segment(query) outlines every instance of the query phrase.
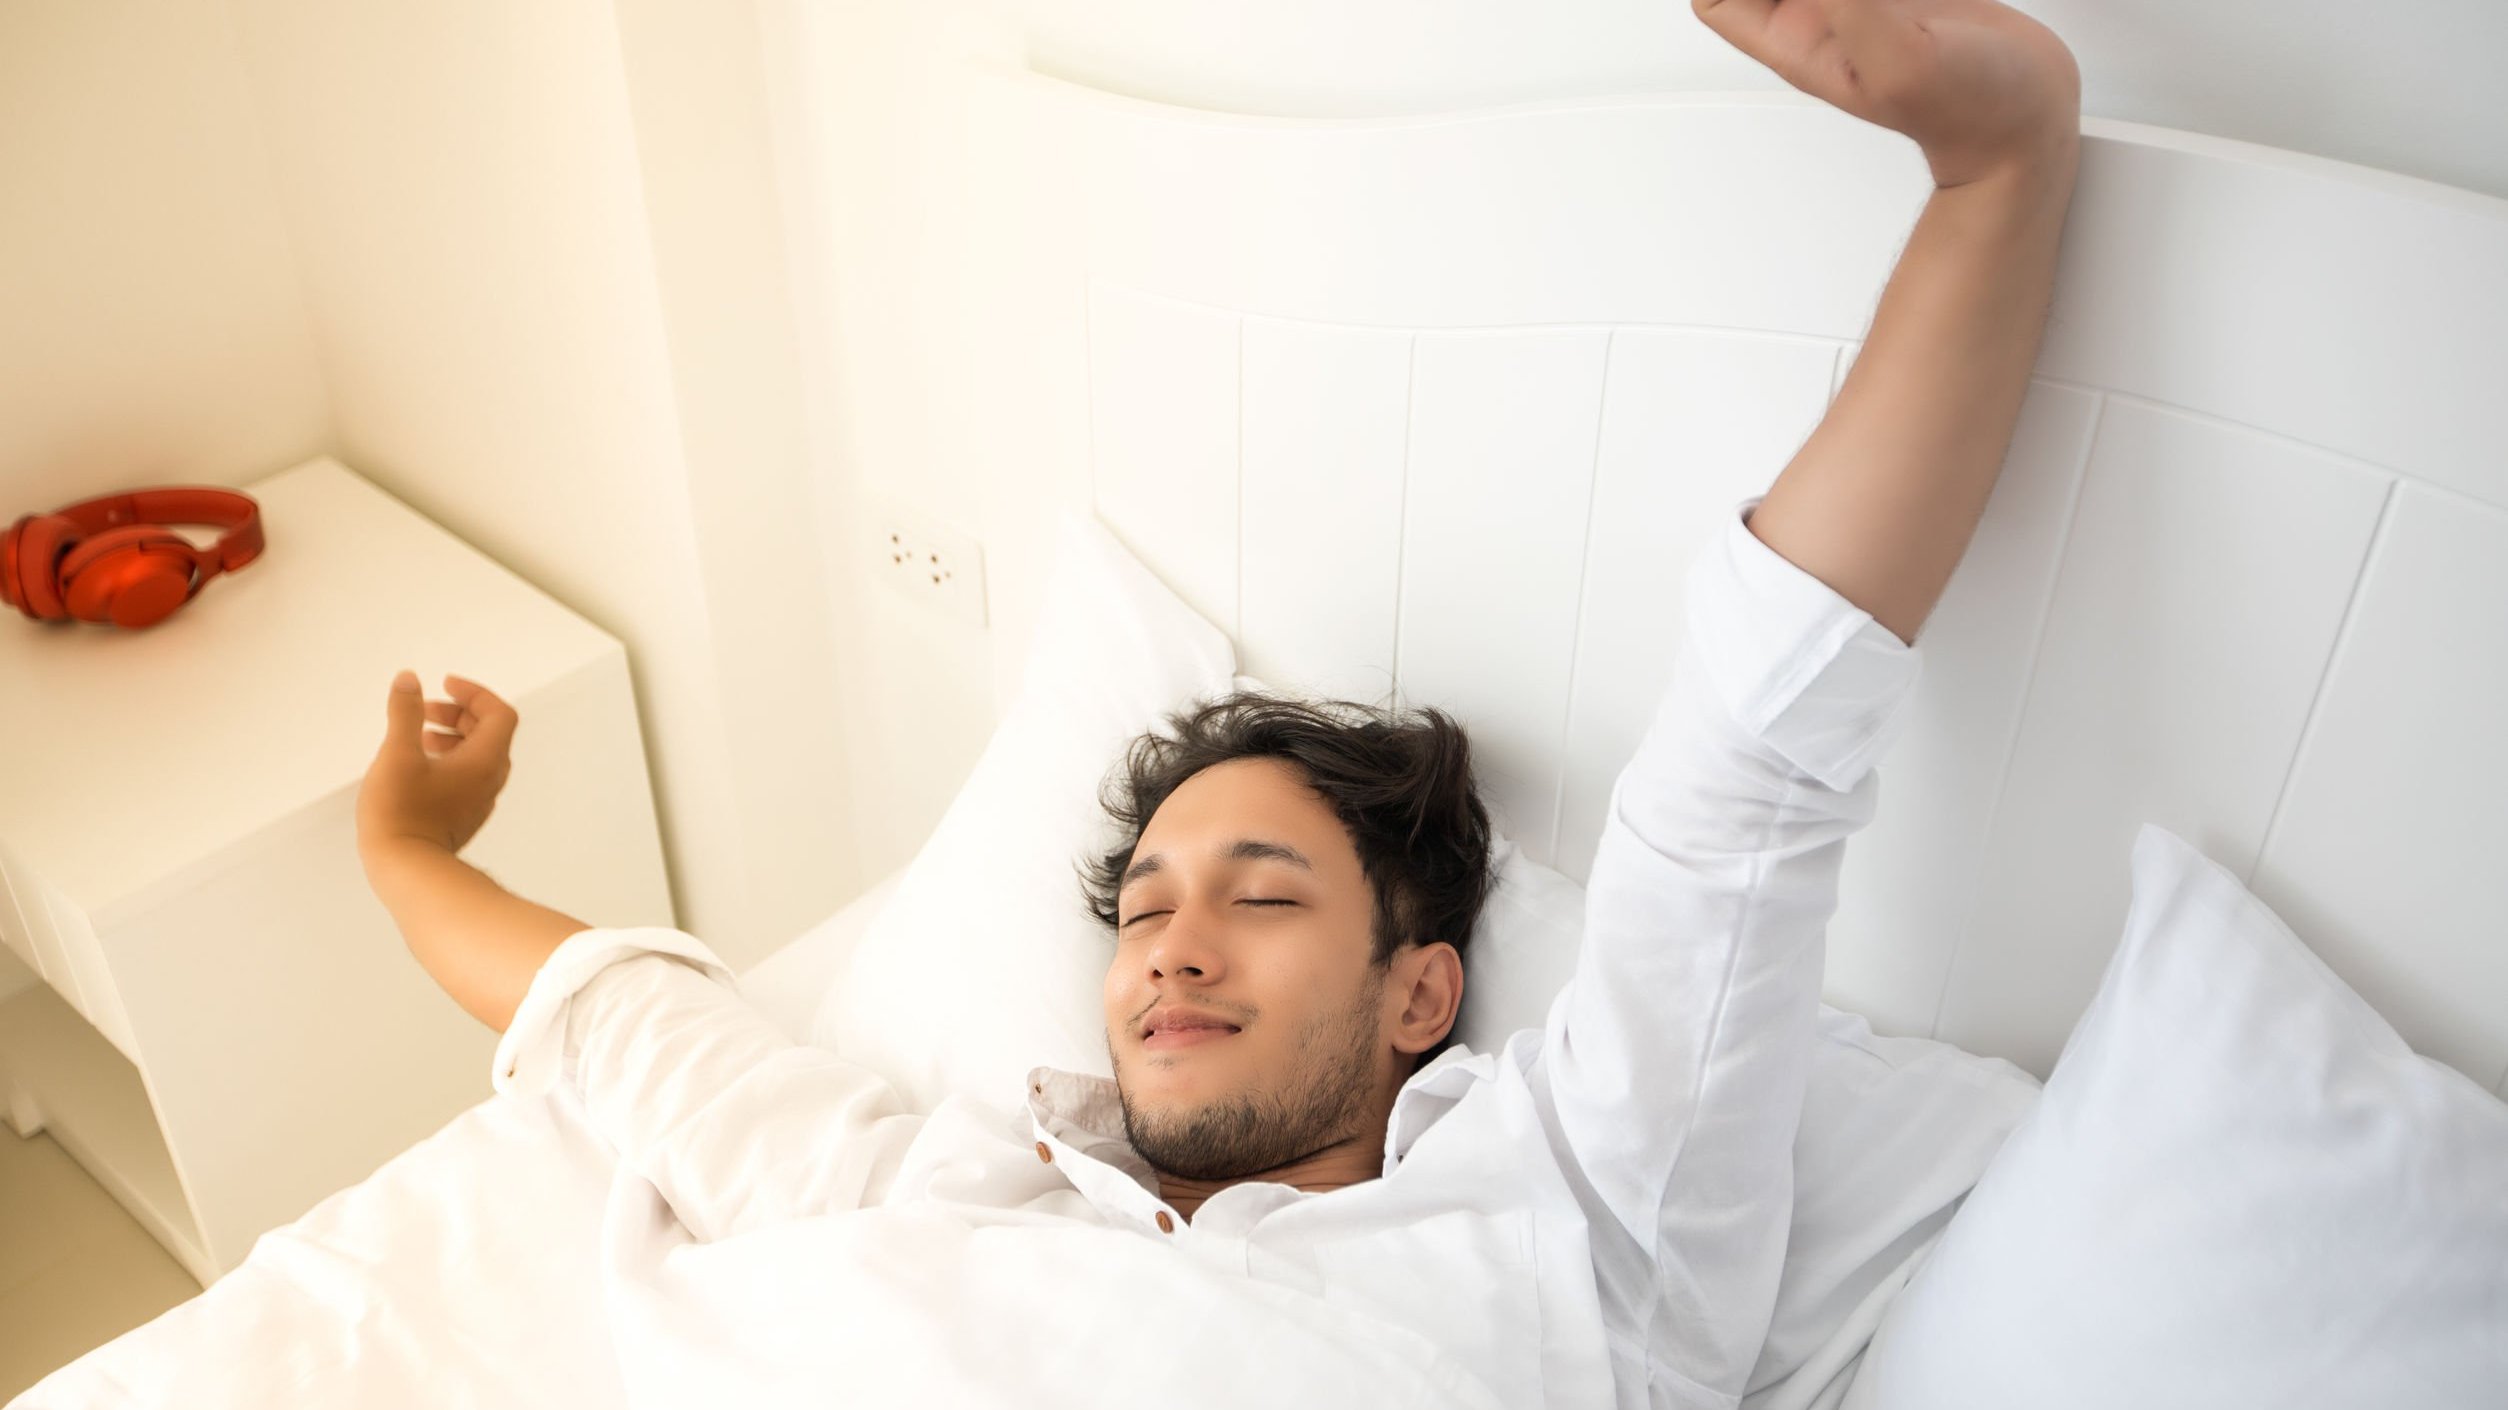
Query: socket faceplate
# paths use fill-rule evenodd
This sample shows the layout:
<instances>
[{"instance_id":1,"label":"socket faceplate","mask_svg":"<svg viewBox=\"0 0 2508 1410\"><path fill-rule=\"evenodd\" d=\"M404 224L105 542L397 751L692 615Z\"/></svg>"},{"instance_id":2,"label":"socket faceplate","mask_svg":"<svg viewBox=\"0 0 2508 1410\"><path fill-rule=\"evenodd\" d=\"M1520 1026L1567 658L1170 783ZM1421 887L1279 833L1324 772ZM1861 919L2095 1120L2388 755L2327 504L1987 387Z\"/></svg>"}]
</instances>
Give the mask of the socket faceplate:
<instances>
[{"instance_id":1,"label":"socket faceplate","mask_svg":"<svg viewBox=\"0 0 2508 1410\"><path fill-rule=\"evenodd\" d=\"M986 623L981 544L977 539L898 506L881 504L869 518L868 568L893 590L979 629Z\"/></svg>"}]
</instances>

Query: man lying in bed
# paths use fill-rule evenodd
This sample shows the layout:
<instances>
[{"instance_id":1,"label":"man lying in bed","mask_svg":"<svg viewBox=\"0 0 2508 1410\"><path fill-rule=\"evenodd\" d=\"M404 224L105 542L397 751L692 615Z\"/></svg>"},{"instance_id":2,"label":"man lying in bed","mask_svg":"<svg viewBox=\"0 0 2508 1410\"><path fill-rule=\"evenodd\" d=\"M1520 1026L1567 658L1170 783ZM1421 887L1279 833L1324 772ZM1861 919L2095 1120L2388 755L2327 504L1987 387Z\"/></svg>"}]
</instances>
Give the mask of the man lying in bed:
<instances>
[{"instance_id":1,"label":"man lying in bed","mask_svg":"<svg viewBox=\"0 0 2508 1410\"><path fill-rule=\"evenodd\" d=\"M678 931L601 929L512 896L457 858L503 785L516 713L484 687L448 677L449 701L425 702L407 672L389 695L389 730L359 799L359 845L371 881L427 970L470 1012L502 1032L496 1083L523 1092L569 1076L600 1132L698 1242L785 1236L804 1220L936 1220L995 1240L893 1245L867 1234L841 1248L948 1248L874 1283L879 1334L846 1352L853 1376L899 1397L1062 1365L1030 1383L1030 1399L1257 1403L1300 1392L1430 1403L1732 1406L1764 1338L1788 1226L1791 1156L1842 849L1876 807L1875 760L1895 734L1918 672L1913 640L1965 550L2001 466L2038 343L2078 155L2078 72L2058 38L1989 0L1696 0L1706 24L1802 90L1917 140L1937 182L1833 409L1765 496L1739 505L1694 567L1672 687L1610 798L1576 974L1545 1024L1484 1055L1446 1046L1466 978L1463 948L1487 888L1488 830L1460 730L1435 711L1401 719L1265 700L1227 700L1182 720L1179 740L1141 739L1108 794L1131 842L1092 866L1086 892L1114 935L1103 995L1114 1081L1042 1069L1002 1106L907 1113L881 1078L789 1041L734 996L712 952ZM932 984L985 984L935 953ZM966 1306L992 1309L964 1341Z\"/></svg>"}]
</instances>

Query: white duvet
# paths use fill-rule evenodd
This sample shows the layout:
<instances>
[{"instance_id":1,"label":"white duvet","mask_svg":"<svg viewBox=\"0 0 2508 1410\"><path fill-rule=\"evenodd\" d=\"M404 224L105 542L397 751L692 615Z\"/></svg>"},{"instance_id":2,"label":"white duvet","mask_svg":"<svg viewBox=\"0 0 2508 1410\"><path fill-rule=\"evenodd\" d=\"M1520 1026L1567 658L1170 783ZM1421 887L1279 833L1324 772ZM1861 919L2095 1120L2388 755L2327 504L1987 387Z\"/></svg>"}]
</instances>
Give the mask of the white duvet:
<instances>
[{"instance_id":1,"label":"white duvet","mask_svg":"<svg viewBox=\"0 0 2508 1410\"><path fill-rule=\"evenodd\" d=\"M1098 1227L973 1225L943 1206L901 1206L790 1223L712 1244L695 1244L644 1180L617 1176L611 1152L590 1129L571 1083L538 1097L495 1096L256 1244L246 1260L203 1294L90 1353L33 1387L8 1410L108 1407L582 1407L863 1402L878 1405L1343 1404L1364 1384L1371 1404L1476 1405L1477 1389L1413 1333L1318 1313L1319 1304L1270 1285L1219 1278L1151 1243ZM1834 1405L1879 1317L2030 1096L2024 1083L1978 1085L1993 1072L1939 1045L1873 1037L1858 1022L1831 1015L1807 1124L1836 1139L1797 1144L1814 1189L1893 1187L1887 1209L1801 1208L1771 1343L1789 1374L1754 1389L1745 1410ZM1140 1293L1119 1313L1086 1299L1051 1297L1060 1268L1115 1266ZM997 1289L1047 1289L1002 1307Z\"/></svg>"},{"instance_id":2,"label":"white duvet","mask_svg":"<svg viewBox=\"0 0 2508 1410\"><path fill-rule=\"evenodd\" d=\"M602 1406L627 1404L599 1289L598 1249L612 1157L584 1124L569 1087L547 1097L485 1101L293 1223L262 1235L244 1261L205 1292L40 1381L10 1408L131 1406L256 1407L315 1405L382 1410L392 1407Z\"/></svg>"},{"instance_id":3,"label":"white duvet","mask_svg":"<svg viewBox=\"0 0 2508 1410\"><path fill-rule=\"evenodd\" d=\"M493 1098L257 1245L247 1260L208 1291L37 1384L15 1406L345 1407L756 1406L843 1403L962 1406L1305 1405L1470 1406L1493 1403L1429 1341L1255 1279L1222 1276L1126 1232L923 1203L808 1219L709 1244L694 1243L642 1178L618 1174L566 1086L543 1098ZM1120 1306L1050 1294L1077 1267L1128 1290Z\"/></svg>"},{"instance_id":4,"label":"white duvet","mask_svg":"<svg viewBox=\"0 0 2508 1410\"><path fill-rule=\"evenodd\" d=\"M567 1082L538 1097L498 1095L465 1112L361 1181L258 1240L245 1261L203 1293L73 1362L31 1388L7 1410L180 1406L192 1410L319 1406L350 1410L822 1405L1340 1405L1365 1386L1368 1404L1470 1406L1489 1403L1427 1340L1256 1280L1220 1277L1149 1242L1112 1230L1006 1221L1000 1211L909 1205L789 1222L751 1236L695 1243L647 1182L619 1171ZM740 980L742 993L789 1032L800 1031L857 930L886 898L892 880ZM1136 1291L1121 1310L1049 1294L1061 1269L1085 1266Z\"/></svg>"},{"instance_id":5,"label":"white duvet","mask_svg":"<svg viewBox=\"0 0 2508 1410\"><path fill-rule=\"evenodd\" d=\"M1007 1221L998 1210L957 1212L929 1200L801 1221L712 1243L692 1244L656 1200L631 1179L617 1185L608 1213L629 1252L604 1273L621 1369L635 1405L795 1405L855 1397L871 1405L982 1407L1087 1406L1289 1406L1496 1407L1478 1381L1417 1333L1355 1319L1345 1309L1263 1280L1214 1272L1130 1231L1038 1217ZM1078 1283L1089 1293L1056 1297L1056 1287Z\"/></svg>"}]
</instances>

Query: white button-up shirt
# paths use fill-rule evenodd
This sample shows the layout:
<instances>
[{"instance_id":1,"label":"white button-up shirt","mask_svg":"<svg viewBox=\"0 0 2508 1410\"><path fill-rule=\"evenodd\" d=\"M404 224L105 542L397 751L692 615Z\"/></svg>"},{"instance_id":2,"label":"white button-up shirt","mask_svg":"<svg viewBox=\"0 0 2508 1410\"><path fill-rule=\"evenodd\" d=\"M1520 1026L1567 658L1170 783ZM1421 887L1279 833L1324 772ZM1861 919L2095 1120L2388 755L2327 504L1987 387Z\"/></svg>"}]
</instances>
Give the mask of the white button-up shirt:
<instances>
[{"instance_id":1,"label":"white button-up shirt","mask_svg":"<svg viewBox=\"0 0 2508 1410\"><path fill-rule=\"evenodd\" d=\"M1539 1029L1517 1032L1494 1054L1451 1049L1407 1080L1391 1110L1381 1179L1323 1193L1252 1181L1221 1190L1186 1223L1126 1139L1112 1082L1040 1067L1017 1110L957 1098L917 1115L877 1075L792 1040L735 994L730 971L697 939L669 928L592 929L567 938L538 973L497 1051L497 1090L530 1093L569 1077L593 1126L698 1244L805 1221L846 1220L823 1259L916 1265L873 1228L949 1228L946 1274L900 1275L864 1300L884 1330L844 1363L887 1387L976 1394L963 1358L1058 1356L1100 1368L1071 1402L1219 1402L1216 1351L1232 1329L1179 1323L1181 1316L1288 1317L1287 1327L1251 1328L1232 1384L1249 1402L1301 1389L1359 1402L1401 1361L1405 1404L1734 1407L1767 1330L1790 1220L1792 1145L1810 1063L1823 951L1846 840L1874 816L1877 758L1898 733L1920 668L1918 650L1759 541L1746 525L1755 497L1727 517L1688 573L1687 626L1669 688L1615 788L1590 880L1578 968ZM994 1308L1002 1339L975 1346L916 1329ZM1006 1252L1020 1240L1056 1242L1050 1275Z\"/></svg>"}]
</instances>

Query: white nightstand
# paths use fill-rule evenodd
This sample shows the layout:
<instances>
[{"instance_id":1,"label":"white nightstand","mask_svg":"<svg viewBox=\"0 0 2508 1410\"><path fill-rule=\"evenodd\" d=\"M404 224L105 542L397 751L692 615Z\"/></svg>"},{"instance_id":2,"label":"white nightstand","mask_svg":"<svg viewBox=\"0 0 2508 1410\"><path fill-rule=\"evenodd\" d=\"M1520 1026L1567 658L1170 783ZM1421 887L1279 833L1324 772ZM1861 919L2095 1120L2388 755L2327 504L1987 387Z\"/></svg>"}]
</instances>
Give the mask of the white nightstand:
<instances>
[{"instance_id":1,"label":"white nightstand","mask_svg":"<svg viewBox=\"0 0 2508 1410\"><path fill-rule=\"evenodd\" d=\"M412 667L435 698L447 671L483 681L520 710L512 773L491 820L462 855L514 891L600 926L674 925L626 657L619 642L327 457L245 487L260 503L268 549L156 627L137 632L0 615L0 939L45 981L0 1000L0 1108L21 1136L46 1128L206 1285L237 1264L262 1232L293 1219L489 1095L494 1036L433 985L365 884L354 846L353 795L383 731L385 691L396 668Z\"/></svg>"}]
</instances>

